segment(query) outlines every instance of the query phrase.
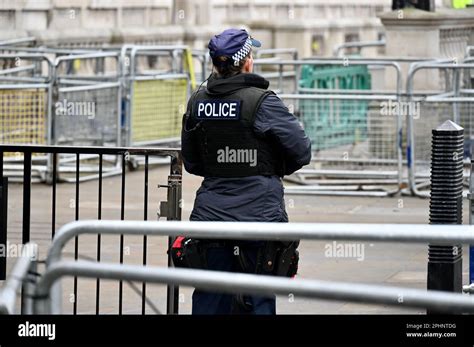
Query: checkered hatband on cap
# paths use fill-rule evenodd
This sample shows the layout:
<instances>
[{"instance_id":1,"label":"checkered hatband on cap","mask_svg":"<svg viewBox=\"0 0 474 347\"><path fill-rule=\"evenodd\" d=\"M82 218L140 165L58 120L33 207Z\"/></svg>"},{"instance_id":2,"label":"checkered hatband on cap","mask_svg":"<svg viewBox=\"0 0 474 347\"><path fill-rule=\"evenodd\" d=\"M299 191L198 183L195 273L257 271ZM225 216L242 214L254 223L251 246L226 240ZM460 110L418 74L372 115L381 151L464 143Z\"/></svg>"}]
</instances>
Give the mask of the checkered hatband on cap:
<instances>
[{"instance_id":1,"label":"checkered hatband on cap","mask_svg":"<svg viewBox=\"0 0 474 347\"><path fill-rule=\"evenodd\" d=\"M251 49L252 45L252 41L250 37L248 37L243 47L237 52L232 56L232 58L234 62L234 66L238 66L241 60L246 57L249 53Z\"/></svg>"}]
</instances>

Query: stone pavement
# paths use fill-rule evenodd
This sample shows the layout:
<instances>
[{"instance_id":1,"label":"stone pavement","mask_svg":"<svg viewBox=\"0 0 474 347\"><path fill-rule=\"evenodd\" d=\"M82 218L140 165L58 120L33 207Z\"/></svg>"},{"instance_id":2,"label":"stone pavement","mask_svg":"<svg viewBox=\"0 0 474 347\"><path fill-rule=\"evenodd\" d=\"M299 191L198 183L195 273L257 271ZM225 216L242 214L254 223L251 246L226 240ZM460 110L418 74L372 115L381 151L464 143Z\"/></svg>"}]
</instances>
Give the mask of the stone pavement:
<instances>
[{"instance_id":1,"label":"stone pavement","mask_svg":"<svg viewBox=\"0 0 474 347\"><path fill-rule=\"evenodd\" d=\"M331 247L336 249L341 246L328 241L309 242L303 241L300 247L300 265L299 278L305 278L377 284L415 288L426 288L427 245L384 244L380 243L358 245L363 252L351 257L342 258L333 253L332 257L326 251ZM285 201L291 222L397 223L428 223L428 200L409 197L379 198L309 196L288 196ZM416 313L421 311L390 307L304 299L291 296L278 298L277 313L319 314ZM43 259L51 237L51 186L34 183L32 191L31 240L39 243L40 255ZM143 169L126 173L125 220L143 220ZM21 241L22 193L21 185L11 183L9 191L9 243L17 243ZM120 219L120 198L121 176L103 179L103 219ZM75 185L64 183L57 187L57 228L74 219L75 203ZM157 188L158 184L166 183L168 168L161 166L150 171L148 219L155 220L159 202L166 198L166 190ZM97 219L97 181L80 183L80 219ZM78 279L78 313L95 313L96 281ZM118 313L118 283L109 281L101 281L100 313ZM123 313L141 313L141 283L124 284ZM148 237L148 264L166 266L166 237ZM128 264L142 264L143 237L125 236L124 260ZM192 208L194 194L200 183L200 178L186 174L183 179L183 219L187 220ZM102 236L102 261L119 262L119 236ZM166 291L163 285L147 285L147 297L163 313L166 307ZM81 236L79 240L80 258L96 259L97 236ZM72 279L67 278L63 283L65 313L72 312ZM190 313L192 288L181 288L180 302L180 313ZM66 246L65 257L72 257L74 242ZM464 275L467 280L468 257L465 249ZM464 203L464 217L467 221L467 203ZM9 259L9 269L16 259ZM152 313L153 309L148 306L147 313Z\"/></svg>"}]
</instances>

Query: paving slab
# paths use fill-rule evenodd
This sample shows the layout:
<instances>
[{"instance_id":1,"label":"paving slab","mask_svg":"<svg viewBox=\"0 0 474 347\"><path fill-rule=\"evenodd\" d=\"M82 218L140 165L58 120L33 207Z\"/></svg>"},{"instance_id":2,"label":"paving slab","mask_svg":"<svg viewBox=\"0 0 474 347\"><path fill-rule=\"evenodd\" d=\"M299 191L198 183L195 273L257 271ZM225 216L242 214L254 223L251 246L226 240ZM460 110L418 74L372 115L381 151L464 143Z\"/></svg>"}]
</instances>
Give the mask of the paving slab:
<instances>
[{"instance_id":1,"label":"paving slab","mask_svg":"<svg viewBox=\"0 0 474 347\"><path fill-rule=\"evenodd\" d=\"M427 245L368 243L363 244L363 256L342 258L335 256L328 256L327 249L333 246L332 241L302 241L300 248L301 256L299 278L374 284L426 289ZM286 196L287 211L291 222L394 223L428 223L428 199L400 196L388 198L311 196ZM407 313L420 314L422 310L408 310L403 308L306 299L291 296L278 296L277 311L281 314L388 314ZM31 217L31 240L38 243L40 248L40 257L44 259L51 237L51 186L43 184L34 184L32 190ZM144 172L140 169L126 174L125 207L125 220L143 220ZM12 183L9 188L9 205L8 238L11 243L21 243L22 209L22 185ZM121 176L104 178L103 189L102 219L120 219ZM56 229L75 219L75 184L63 183L57 186L57 202ZM166 184L169 168L162 166L150 170L148 220L156 220L159 201L166 199L166 190L158 188L158 184ZM79 219L97 219L98 181L80 183ZM78 279L77 305L79 313L96 313L96 280ZM118 312L118 282L100 281L100 314L114 314ZM141 283L124 283L123 314L141 313ZM166 237L148 237L147 260L149 265L166 266ZM146 313L166 312L166 291L164 285L146 285L146 292L149 303L146 307ZM186 173L183 178L183 220L187 220L192 209L195 193L202 179ZM143 264L143 237L125 236L124 262L128 264ZM103 236L101 241L102 261L119 262L119 237ZM97 259L97 236L88 236L79 237L79 257L85 259ZM72 313L73 290L72 279L65 279L63 283L64 298L63 307L65 313ZM191 310L192 288L181 288L180 301L180 312L187 315ZM65 248L64 258L73 258L74 241ZM465 283L467 281L468 263L467 249L465 249L463 262ZM464 204L464 219L467 224L468 206L467 200ZM10 258L7 269L13 265L15 258Z\"/></svg>"}]
</instances>

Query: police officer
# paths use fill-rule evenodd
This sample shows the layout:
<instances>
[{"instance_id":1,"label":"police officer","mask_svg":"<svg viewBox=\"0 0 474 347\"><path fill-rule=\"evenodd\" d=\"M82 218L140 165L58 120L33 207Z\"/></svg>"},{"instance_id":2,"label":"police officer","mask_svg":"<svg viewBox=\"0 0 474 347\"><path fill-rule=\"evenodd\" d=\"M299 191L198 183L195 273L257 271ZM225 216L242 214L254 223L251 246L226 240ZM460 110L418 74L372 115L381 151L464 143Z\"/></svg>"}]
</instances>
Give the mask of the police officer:
<instances>
[{"instance_id":1,"label":"police officer","mask_svg":"<svg viewBox=\"0 0 474 347\"><path fill-rule=\"evenodd\" d=\"M197 193L190 221L203 221L288 222L283 193L282 177L294 172L311 161L311 143L297 119L274 93L268 90L269 82L262 77L252 73L253 67L252 47L260 47L261 43L250 36L246 30L229 29L211 38L208 46L213 65L213 72L208 80L207 87L201 87L191 96L183 119L182 142L182 152L185 168L189 173L205 177ZM208 240L202 240L201 252L208 270L255 273L272 275L272 269L264 269L258 264L267 243L252 241L240 242ZM196 289L193 294L192 314L275 314L275 297L233 295L201 291Z\"/></svg>"}]
</instances>

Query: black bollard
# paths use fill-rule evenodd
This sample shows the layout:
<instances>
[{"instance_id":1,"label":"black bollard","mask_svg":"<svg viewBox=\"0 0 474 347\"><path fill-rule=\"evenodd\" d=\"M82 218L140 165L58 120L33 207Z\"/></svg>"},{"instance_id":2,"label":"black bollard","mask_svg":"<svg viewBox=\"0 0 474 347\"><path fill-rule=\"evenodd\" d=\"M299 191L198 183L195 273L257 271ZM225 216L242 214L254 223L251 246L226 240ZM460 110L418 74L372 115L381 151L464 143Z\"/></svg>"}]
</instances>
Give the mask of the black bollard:
<instances>
[{"instance_id":1,"label":"black bollard","mask_svg":"<svg viewBox=\"0 0 474 347\"><path fill-rule=\"evenodd\" d=\"M463 163L463 147L464 139L463 128L453 122L448 120L436 129L432 130L431 184L430 209L430 224L462 224ZM428 280L427 284L428 290L437 290L453 292L462 292L462 245L451 246L430 244L428 255Z\"/></svg>"}]
</instances>

